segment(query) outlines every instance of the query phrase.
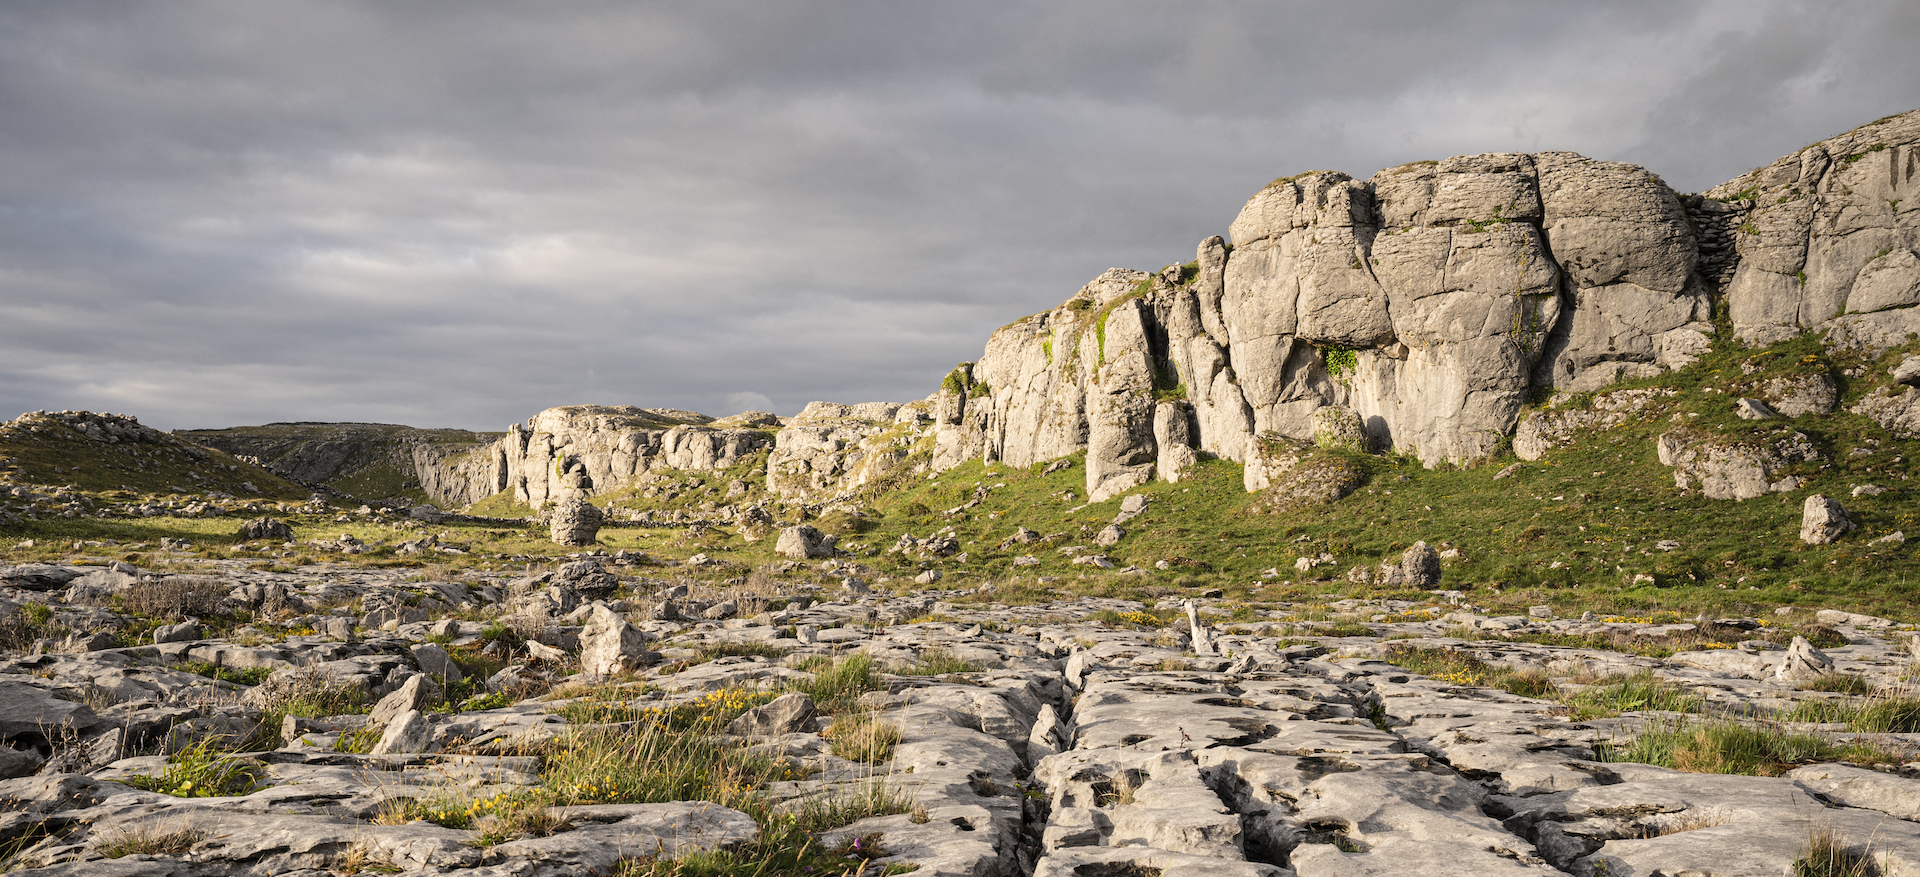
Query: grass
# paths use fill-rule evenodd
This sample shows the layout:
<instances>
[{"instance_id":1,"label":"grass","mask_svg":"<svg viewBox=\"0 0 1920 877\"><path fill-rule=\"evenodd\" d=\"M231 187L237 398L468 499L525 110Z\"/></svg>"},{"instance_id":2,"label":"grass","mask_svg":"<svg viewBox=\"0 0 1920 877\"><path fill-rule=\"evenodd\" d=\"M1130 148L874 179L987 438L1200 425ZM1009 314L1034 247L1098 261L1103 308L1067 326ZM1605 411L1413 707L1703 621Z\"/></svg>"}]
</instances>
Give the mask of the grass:
<instances>
[{"instance_id":1,"label":"grass","mask_svg":"<svg viewBox=\"0 0 1920 877\"><path fill-rule=\"evenodd\" d=\"M264 667L234 668L218 667L210 662L202 661L189 661L178 665L178 669L219 681L223 681L246 686L254 686L262 683L273 673L272 668Z\"/></svg>"},{"instance_id":2,"label":"grass","mask_svg":"<svg viewBox=\"0 0 1920 877\"><path fill-rule=\"evenodd\" d=\"M216 797L244 794L252 790L264 778L264 770L257 762L228 755L218 750L215 737L206 737L169 755L162 773L157 776L132 776L119 781L136 788L184 798Z\"/></svg>"},{"instance_id":3,"label":"grass","mask_svg":"<svg viewBox=\"0 0 1920 877\"><path fill-rule=\"evenodd\" d=\"M96 848L105 858L116 859L131 855L168 856L177 857L186 855L197 844L209 836L206 831L185 825L168 830L162 830L151 825L136 825L104 833Z\"/></svg>"},{"instance_id":4,"label":"grass","mask_svg":"<svg viewBox=\"0 0 1920 877\"><path fill-rule=\"evenodd\" d=\"M1798 765L1834 761L1873 764L1899 763L1901 755L1863 742L1835 743L1817 735L1787 733L1726 718L1696 717L1652 724L1628 742L1595 746L1599 761L1643 763L1696 773L1778 776Z\"/></svg>"},{"instance_id":5,"label":"grass","mask_svg":"<svg viewBox=\"0 0 1920 877\"><path fill-rule=\"evenodd\" d=\"M814 675L811 680L792 683L791 688L807 694L821 710L836 715L854 708L858 697L868 691L885 690L887 686L881 675L881 670L870 656L859 654L832 660L822 658L802 665L799 669L808 670Z\"/></svg>"},{"instance_id":6,"label":"grass","mask_svg":"<svg viewBox=\"0 0 1920 877\"><path fill-rule=\"evenodd\" d=\"M941 676L952 674L976 672L985 669L982 665L962 659L949 650L943 649L929 649L920 653L915 661L908 663L893 663L885 666L885 672L905 676Z\"/></svg>"},{"instance_id":7,"label":"grass","mask_svg":"<svg viewBox=\"0 0 1920 877\"><path fill-rule=\"evenodd\" d=\"M1813 701L1802 701L1782 717L1789 721L1832 723L1845 723L1850 731L1861 733L1911 733L1920 731L1920 698L1894 692L1856 698Z\"/></svg>"},{"instance_id":8,"label":"grass","mask_svg":"<svg viewBox=\"0 0 1920 877\"><path fill-rule=\"evenodd\" d=\"M1862 845L1853 844L1840 832L1828 825L1815 825L1809 827L1809 835L1800 857L1792 864L1791 877L1877 877L1883 871L1874 864L1870 843Z\"/></svg>"},{"instance_id":9,"label":"grass","mask_svg":"<svg viewBox=\"0 0 1920 877\"><path fill-rule=\"evenodd\" d=\"M1495 667L1468 653L1452 649L1396 645L1389 648L1386 660L1390 663L1439 680L1459 685L1497 688L1519 696L1544 699L1558 699L1561 695L1560 689L1541 671Z\"/></svg>"},{"instance_id":10,"label":"grass","mask_svg":"<svg viewBox=\"0 0 1920 877\"><path fill-rule=\"evenodd\" d=\"M871 764L880 764L891 760L895 746L901 741L901 730L896 723L881 719L869 711L852 711L839 715L823 735L829 741L832 753L844 759Z\"/></svg>"}]
</instances>

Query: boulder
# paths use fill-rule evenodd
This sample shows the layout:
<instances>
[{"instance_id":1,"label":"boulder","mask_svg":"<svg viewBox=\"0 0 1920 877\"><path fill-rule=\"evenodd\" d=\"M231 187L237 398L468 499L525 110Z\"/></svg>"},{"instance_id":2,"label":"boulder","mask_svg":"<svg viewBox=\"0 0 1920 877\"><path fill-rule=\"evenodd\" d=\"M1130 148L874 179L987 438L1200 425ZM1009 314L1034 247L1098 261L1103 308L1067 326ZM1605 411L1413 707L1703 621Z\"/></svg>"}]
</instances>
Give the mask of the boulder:
<instances>
[{"instance_id":1,"label":"boulder","mask_svg":"<svg viewBox=\"0 0 1920 877\"><path fill-rule=\"evenodd\" d=\"M549 526L551 540L557 544L571 546L585 546L595 544L598 532L604 521L603 513L576 493L572 493L559 501L552 511Z\"/></svg>"},{"instance_id":2,"label":"boulder","mask_svg":"<svg viewBox=\"0 0 1920 877\"><path fill-rule=\"evenodd\" d=\"M285 523L270 517L261 517L248 520L241 526L237 537L242 540L265 540L277 542L291 541L295 537L291 527Z\"/></svg>"},{"instance_id":3,"label":"boulder","mask_svg":"<svg viewBox=\"0 0 1920 877\"><path fill-rule=\"evenodd\" d=\"M580 636L582 670L590 676L605 677L642 668L658 660L659 655L646 649L647 635L605 604L595 603Z\"/></svg>"},{"instance_id":4,"label":"boulder","mask_svg":"<svg viewBox=\"0 0 1920 877\"><path fill-rule=\"evenodd\" d=\"M566 586L589 598L605 597L619 589L620 582L617 576L606 570L597 559L584 559L563 564L555 573L552 579L553 583Z\"/></svg>"},{"instance_id":5,"label":"boulder","mask_svg":"<svg viewBox=\"0 0 1920 877\"><path fill-rule=\"evenodd\" d=\"M1832 658L1814 646L1802 636L1796 636L1775 669L1775 678L1787 682L1798 682L1828 674L1834 671L1834 663Z\"/></svg>"},{"instance_id":6,"label":"boulder","mask_svg":"<svg viewBox=\"0 0 1920 877\"><path fill-rule=\"evenodd\" d=\"M409 711L424 711L442 697L442 690L427 674L414 674L398 687L380 700L369 713L368 721L371 726L386 728L397 717Z\"/></svg>"},{"instance_id":7,"label":"boulder","mask_svg":"<svg viewBox=\"0 0 1920 877\"><path fill-rule=\"evenodd\" d=\"M448 652L438 644L432 642L413 646L410 650L417 665L423 673L438 681L443 687L460 683L465 679L464 673Z\"/></svg>"},{"instance_id":8,"label":"boulder","mask_svg":"<svg viewBox=\"0 0 1920 877\"><path fill-rule=\"evenodd\" d=\"M204 638L204 632L200 624L194 620L171 625L166 625L156 628L153 633L153 641L155 645L172 643L196 641Z\"/></svg>"},{"instance_id":9,"label":"boulder","mask_svg":"<svg viewBox=\"0 0 1920 877\"><path fill-rule=\"evenodd\" d=\"M1661 435L1657 441L1657 455L1660 462L1673 468L1674 486L1685 491L1697 484L1703 495L1711 499L1747 500L1773 492L1782 492L1798 488L1800 481L1785 474L1787 463L1779 453L1769 447L1733 441L1683 427Z\"/></svg>"},{"instance_id":10,"label":"boulder","mask_svg":"<svg viewBox=\"0 0 1920 877\"><path fill-rule=\"evenodd\" d=\"M1761 420L1773 418L1780 415L1761 400L1752 398L1739 398L1734 401L1734 410L1737 417L1744 420Z\"/></svg>"},{"instance_id":11,"label":"boulder","mask_svg":"<svg viewBox=\"0 0 1920 877\"><path fill-rule=\"evenodd\" d=\"M781 556L796 559L807 559L832 557L837 536L823 533L809 525L803 524L782 529L775 547L775 553Z\"/></svg>"},{"instance_id":12,"label":"boulder","mask_svg":"<svg viewBox=\"0 0 1920 877\"><path fill-rule=\"evenodd\" d=\"M1839 398L1838 387L1831 377L1823 373L1786 376L1770 380L1762 388L1762 394L1774 410L1787 417L1795 417L1805 414L1827 413L1833 410Z\"/></svg>"},{"instance_id":13,"label":"boulder","mask_svg":"<svg viewBox=\"0 0 1920 877\"><path fill-rule=\"evenodd\" d=\"M431 725L421 711L409 709L394 717L386 725L381 738L371 749L371 753L376 755L421 753L429 750L431 742Z\"/></svg>"},{"instance_id":14,"label":"boulder","mask_svg":"<svg viewBox=\"0 0 1920 877\"><path fill-rule=\"evenodd\" d=\"M83 574L84 570L41 563L31 563L0 568L0 584L10 587L42 592L58 590L67 587L69 583Z\"/></svg>"},{"instance_id":15,"label":"boulder","mask_svg":"<svg viewBox=\"0 0 1920 877\"><path fill-rule=\"evenodd\" d=\"M1342 449L1360 452L1368 451L1369 440L1364 431L1359 415L1351 409L1335 406L1328 406L1316 410L1311 417L1314 445L1328 449Z\"/></svg>"},{"instance_id":16,"label":"boulder","mask_svg":"<svg viewBox=\"0 0 1920 877\"><path fill-rule=\"evenodd\" d=\"M815 704L805 693L793 692L781 696L766 704L746 711L727 726L727 733L738 736L774 736L799 732L811 733L817 729L817 709Z\"/></svg>"},{"instance_id":17,"label":"boulder","mask_svg":"<svg viewBox=\"0 0 1920 877\"><path fill-rule=\"evenodd\" d=\"M1838 501L1824 495L1816 494L1808 497L1803 504L1803 517L1800 530L1800 538L1809 545L1828 545L1858 527Z\"/></svg>"},{"instance_id":18,"label":"boulder","mask_svg":"<svg viewBox=\"0 0 1920 877\"><path fill-rule=\"evenodd\" d=\"M1911 386L1920 386L1920 355L1906 357L1889 371L1894 382Z\"/></svg>"},{"instance_id":19,"label":"boulder","mask_svg":"<svg viewBox=\"0 0 1920 877\"><path fill-rule=\"evenodd\" d=\"M1399 565L1409 585L1423 589L1430 589L1438 587L1441 579L1441 564L1438 552L1423 541L1418 541L1404 552Z\"/></svg>"}]
</instances>

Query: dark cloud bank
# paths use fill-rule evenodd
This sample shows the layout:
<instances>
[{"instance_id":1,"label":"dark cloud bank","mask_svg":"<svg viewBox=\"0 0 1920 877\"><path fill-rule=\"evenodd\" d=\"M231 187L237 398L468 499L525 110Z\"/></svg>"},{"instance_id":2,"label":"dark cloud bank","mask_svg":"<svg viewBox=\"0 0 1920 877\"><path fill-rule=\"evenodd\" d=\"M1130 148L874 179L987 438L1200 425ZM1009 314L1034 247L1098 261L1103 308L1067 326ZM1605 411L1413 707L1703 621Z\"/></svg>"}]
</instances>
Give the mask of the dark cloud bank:
<instances>
[{"instance_id":1,"label":"dark cloud bank","mask_svg":"<svg viewBox=\"0 0 1920 877\"><path fill-rule=\"evenodd\" d=\"M905 400L927 394L950 364L975 356L992 328L1055 304L1103 269L1183 262L1270 178L1319 167L1365 176L1384 166L1475 151L1561 149L1644 164L1682 190L1699 190L1806 144L1920 102L1920 8L1910 3L1125 3L294 3L8 3L0 16L0 417L41 407L124 411L161 427L206 427L289 419L382 421L495 430L549 405L594 402L791 413L810 400Z\"/></svg>"}]
</instances>

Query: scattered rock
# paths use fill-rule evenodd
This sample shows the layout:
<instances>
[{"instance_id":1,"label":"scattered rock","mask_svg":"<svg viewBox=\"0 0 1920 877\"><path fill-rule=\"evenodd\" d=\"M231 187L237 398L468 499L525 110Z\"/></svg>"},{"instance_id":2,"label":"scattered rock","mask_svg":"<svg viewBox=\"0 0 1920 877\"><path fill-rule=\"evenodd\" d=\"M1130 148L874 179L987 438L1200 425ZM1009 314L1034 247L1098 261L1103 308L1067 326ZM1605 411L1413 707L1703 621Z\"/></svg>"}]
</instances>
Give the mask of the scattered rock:
<instances>
[{"instance_id":1,"label":"scattered rock","mask_svg":"<svg viewBox=\"0 0 1920 877\"><path fill-rule=\"evenodd\" d=\"M766 704L746 711L727 726L727 733L738 736L774 736L798 732L811 732L817 729L817 707L805 693L793 692L778 697Z\"/></svg>"},{"instance_id":2,"label":"scattered rock","mask_svg":"<svg viewBox=\"0 0 1920 877\"><path fill-rule=\"evenodd\" d=\"M245 541L258 540L265 540L284 543L294 540L293 528L283 522L270 517L261 517L246 521L241 527L238 533L238 538Z\"/></svg>"},{"instance_id":3,"label":"scattered rock","mask_svg":"<svg viewBox=\"0 0 1920 877\"><path fill-rule=\"evenodd\" d=\"M1816 494L1808 497L1803 504L1803 518L1800 530L1800 538L1809 545L1819 545L1830 544L1858 526L1837 501L1823 495Z\"/></svg>"},{"instance_id":4,"label":"scattered rock","mask_svg":"<svg viewBox=\"0 0 1920 877\"><path fill-rule=\"evenodd\" d=\"M775 547L775 553L783 557L798 559L807 559L833 557L837 536L823 533L811 526L803 524L782 529Z\"/></svg>"}]
</instances>

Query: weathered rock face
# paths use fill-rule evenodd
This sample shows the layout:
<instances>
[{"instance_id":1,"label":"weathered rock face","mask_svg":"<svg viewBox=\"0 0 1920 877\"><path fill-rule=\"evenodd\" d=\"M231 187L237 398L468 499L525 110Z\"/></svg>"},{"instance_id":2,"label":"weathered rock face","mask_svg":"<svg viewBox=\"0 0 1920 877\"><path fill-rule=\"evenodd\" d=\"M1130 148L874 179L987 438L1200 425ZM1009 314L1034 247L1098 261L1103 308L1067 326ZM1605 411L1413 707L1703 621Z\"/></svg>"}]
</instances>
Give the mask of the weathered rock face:
<instances>
[{"instance_id":1,"label":"weathered rock face","mask_svg":"<svg viewBox=\"0 0 1920 877\"><path fill-rule=\"evenodd\" d=\"M778 434L768 460L768 484L770 492L783 499L813 502L834 499L907 466L918 472L924 470L925 456L912 460L915 444L930 433L929 410L944 402L938 394L933 400L906 404L886 403L839 404L813 401Z\"/></svg>"},{"instance_id":2,"label":"weathered rock face","mask_svg":"<svg viewBox=\"0 0 1920 877\"><path fill-rule=\"evenodd\" d=\"M1920 256L1920 116L1918 111L1873 122L1736 178L1704 194L1740 207L1734 229L1735 268L1725 290L1736 336L1752 344L1773 343L1812 329L1830 329L1829 342L1876 351L1905 342L1908 333L1920 330Z\"/></svg>"},{"instance_id":3,"label":"weathered rock face","mask_svg":"<svg viewBox=\"0 0 1920 877\"><path fill-rule=\"evenodd\" d=\"M1315 438L1317 412L1333 407L1353 411L1370 446L1417 454L1427 464L1473 461L1497 452L1512 433L1530 387L1580 392L1690 364L1711 344L1711 300L1720 293L1733 303L1735 330L1748 341L1774 341L1820 325L1835 328L1837 343L1886 346L1919 329L1920 235L1911 188L1920 185L1920 111L1866 126L1699 196L1683 199L1644 168L1561 152L1475 155L1389 168L1362 182L1330 171L1277 180L1252 196L1230 227L1233 247L1217 236L1201 243L1194 262L1152 274L1113 268L1058 307L1001 328L938 397L936 472L976 457L1022 466L1086 449L1088 495L1102 500L1150 480L1186 458L1165 444L1245 462L1255 435ZM1832 386L1782 386L1773 404L1784 413L1831 410ZM1168 400L1184 401L1186 430L1164 430Z\"/></svg>"},{"instance_id":4,"label":"weathered rock face","mask_svg":"<svg viewBox=\"0 0 1920 877\"><path fill-rule=\"evenodd\" d=\"M576 405L547 409L524 423L512 425L505 436L487 446L450 454L432 446L418 446L414 459L424 488L441 506L462 506L510 489L515 499L537 507L558 498L573 485L589 486L599 492L617 489L637 477L657 469L710 470L732 468L773 444L772 434L762 427L778 425L777 418L755 412L719 421L696 412L627 406Z\"/></svg>"}]
</instances>

